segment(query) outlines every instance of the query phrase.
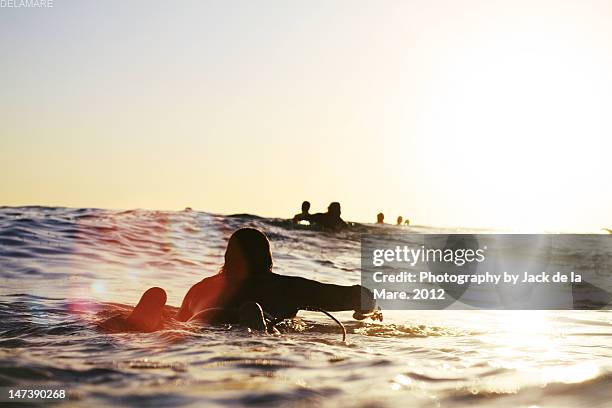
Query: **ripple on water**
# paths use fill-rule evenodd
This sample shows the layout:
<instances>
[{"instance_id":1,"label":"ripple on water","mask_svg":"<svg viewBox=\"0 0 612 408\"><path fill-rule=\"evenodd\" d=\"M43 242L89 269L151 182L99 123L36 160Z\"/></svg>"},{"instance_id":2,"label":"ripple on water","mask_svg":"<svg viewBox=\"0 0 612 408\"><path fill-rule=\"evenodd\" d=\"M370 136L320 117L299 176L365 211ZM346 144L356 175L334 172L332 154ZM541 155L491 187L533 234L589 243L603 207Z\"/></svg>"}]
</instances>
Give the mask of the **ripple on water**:
<instances>
[{"instance_id":1,"label":"ripple on water","mask_svg":"<svg viewBox=\"0 0 612 408\"><path fill-rule=\"evenodd\" d=\"M146 286L163 286L168 292L170 305L178 305L190 284L217 272L222 262L227 238L237 227L250 226L263 229L271 239L277 271L342 284L358 284L360 267L359 236L372 227L363 226L339 235L299 228L287 221L242 214L230 218L196 211L170 212L138 210L118 211L37 207L0 207L0 385L20 385L26 383L58 383L67 386L83 406L108 405L160 406L311 405L344 406L602 406L609 406L612 356L608 342L612 334L610 312L556 313L549 320L562 335L540 347L523 347L519 344L529 344L530 332L512 330L505 321L494 314L471 311L458 315L418 311L405 318L387 319L384 324L355 322L348 315L336 314L348 330L347 344L341 341L340 328L322 314L305 314L303 319L282 325L279 336L264 335L229 326L194 327L182 324L154 334L107 334L95 328L100 318L129 311ZM418 231L436 232L424 226ZM588 371L593 363L597 370Z\"/></svg>"}]
</instances>

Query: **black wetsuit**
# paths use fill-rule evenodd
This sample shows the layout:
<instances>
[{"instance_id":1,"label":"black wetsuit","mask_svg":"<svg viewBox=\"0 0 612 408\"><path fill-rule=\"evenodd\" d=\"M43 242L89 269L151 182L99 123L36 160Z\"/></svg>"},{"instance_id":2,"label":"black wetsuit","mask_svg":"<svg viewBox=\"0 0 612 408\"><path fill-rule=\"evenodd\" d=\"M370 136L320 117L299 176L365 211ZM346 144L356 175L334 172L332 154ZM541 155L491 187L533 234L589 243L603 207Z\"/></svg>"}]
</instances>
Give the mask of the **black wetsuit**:
<instances>
[{"instance_id":1,"label":"black wetsuit","mask_svg":"<svg viewBox=\"0 0 612 408\"><path fill-rule=\"evenodd\" d=\"M219 308L236 309L247 302L255 302L261 305L264 311L275 318L281 319L294 317L299 310L311 308L323 309L327 311L341 311L345 310L370 311L375 307L371 292L359 285L349 286L322 283L299 277L288 276L271 273L267 273L237 281L221 274L206 278L191 288L185 297L177 318L179 320L187 320L200 311L210 308Z\"/></svg>"},{"instance_id":2,"label":"black wetsuit","mask_svg":"<svg viewBox=\"0 0 612 408\"><path fill-rule=\"evenodd\" d=\"M316 213L309 216L308 220L312 223L319 225L325 228L336 230L346 228L347 226L346 222L342 220L339 216L335 216L329 213Z\"/></svg>"},{"instance_id":3,"label":"black wetsuit","mask_svg":"<svg viewBox=\"0 0 612 408\"><path fill-rule=\"evenodd\" d=\"M292 222L294 223L298 223L301 221L309 221L311 214L310 214L307 212L303 212L298 214L297 214L293 217Z\"/></svg>"}]
</instances>

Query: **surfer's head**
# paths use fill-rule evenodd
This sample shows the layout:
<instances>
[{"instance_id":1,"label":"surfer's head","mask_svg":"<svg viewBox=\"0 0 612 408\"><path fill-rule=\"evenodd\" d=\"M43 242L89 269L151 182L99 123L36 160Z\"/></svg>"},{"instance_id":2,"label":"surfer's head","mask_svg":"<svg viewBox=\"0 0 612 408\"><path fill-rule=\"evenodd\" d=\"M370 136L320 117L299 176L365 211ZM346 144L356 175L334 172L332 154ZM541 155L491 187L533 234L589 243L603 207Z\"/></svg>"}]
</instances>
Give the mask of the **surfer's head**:
<instances>
[{"instance_id":1,"label":"surfer's head","mask_svg":"<svg viewBox=\"0 0 612 408\"><path fill-rule=\"evenodd\" d=\"M302 212L303 214L307 214L308 213L310 208L310 204L309 201L303 201L302 205L301 206Z\"/></svg>"},{"instance_id":2,"label":"surfer's head","mask_svg":"<svg viewBox=\"0 0 612 408\"><path fill-rule=\"evenodd\" d=\"M259 275L271 272L273 264L270 246L268 239L261 231L251 228L241 228L233 233L229 240L225 254L225 262L222 269L223 273L231 277L242 278L253 275Z\"/></svg>"},{"instance_id":3,"label":"surfer's head","mask_svg":"<svg viewBox=\"0 0 612 408\"><path fill-rule=\"evenodd\" d=\"M339 202L332 202L328 207L328 213L333 216L336 217L340 217L341 213L341 209L340 204Z\"/></svg>"}]
</instances>

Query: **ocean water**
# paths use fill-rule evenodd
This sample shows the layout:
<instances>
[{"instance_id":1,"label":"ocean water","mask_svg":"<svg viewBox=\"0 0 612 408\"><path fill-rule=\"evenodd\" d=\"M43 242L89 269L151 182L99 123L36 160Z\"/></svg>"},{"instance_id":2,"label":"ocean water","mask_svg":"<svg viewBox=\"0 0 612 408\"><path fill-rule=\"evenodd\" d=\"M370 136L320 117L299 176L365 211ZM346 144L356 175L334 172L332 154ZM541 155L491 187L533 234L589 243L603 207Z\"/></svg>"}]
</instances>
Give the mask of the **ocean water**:
<instances>
[{"instance_id":1,"label":"ocean water","mask_svg":"<svg viewBox=\"0 0 612 408\"><path fill-rule=\"evenodd\" d=\"M612 314L608 311L386 311L384 322L353 321L350 312L333 314L345 324L349 336L343 343L339 327L324 314L300 311L300 320L277 335L258 334L239 327L221 326L200 327L178 324L160 332L145 334L108 334L97 329L99 320L130 308L148 286L161 286L167 290L170 305L178 306L190 285L219 271L228 236L239 227L250 226L262 229L271 240L276 272L343 284L360 283L360 233L381 227L363 226L336 235L294 227L286 221L246 215L222 216L200 212L119 211L38 207L1 207L0 218L0 386L56 385L69 391L69 406L272 406L324 406L507 407L612 407ZM422 227L409 227L410 232L454 232Z\"/></svg>"}]
</instances>

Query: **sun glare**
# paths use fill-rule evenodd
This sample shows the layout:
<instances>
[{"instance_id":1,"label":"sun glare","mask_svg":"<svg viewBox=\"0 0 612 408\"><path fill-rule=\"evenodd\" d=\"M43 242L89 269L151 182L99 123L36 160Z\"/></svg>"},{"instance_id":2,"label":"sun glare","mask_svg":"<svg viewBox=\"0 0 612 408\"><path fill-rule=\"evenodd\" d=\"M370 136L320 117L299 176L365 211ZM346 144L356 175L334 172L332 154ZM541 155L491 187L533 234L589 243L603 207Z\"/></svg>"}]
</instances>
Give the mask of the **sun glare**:
<instances>
[{"instance_id":1,"label":"sun glare","mask_svg":"<svg viewBox=\"0 0 612 408\"><path fill-rule=\"evenodd\" d=\"M447 188L458 197L471 197L471 204L491 226L502 226L525 231L550 228L563 224L565 228L598 228L581 217L589 197L600 197L607 153L611 146L608 135L610 128L604 111L611 106L612 83L605 67L610 65L610 59L588 38L576 36L572 27L543 21L512 30L507 27L490 27L486 35L465 36L449 45L449 52L436 62L437 70L432 73L427 106L422 107L418 138L424 151L431 152L437 159L423 159L429 174L442 183L456 178L457 182Z\"/></svg>"}]
</instances>

